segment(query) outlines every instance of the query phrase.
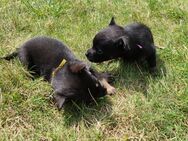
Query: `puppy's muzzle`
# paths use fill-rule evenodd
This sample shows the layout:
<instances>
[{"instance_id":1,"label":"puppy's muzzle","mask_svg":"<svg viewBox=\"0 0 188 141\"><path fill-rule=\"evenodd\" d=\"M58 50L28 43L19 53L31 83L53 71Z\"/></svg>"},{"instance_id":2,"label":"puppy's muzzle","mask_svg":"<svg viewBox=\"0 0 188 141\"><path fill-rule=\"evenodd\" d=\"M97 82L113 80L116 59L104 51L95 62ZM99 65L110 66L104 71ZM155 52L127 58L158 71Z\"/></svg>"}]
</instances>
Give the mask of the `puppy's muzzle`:
<instances>
[{"instance_id":1,"label":"puppy's muzzle","mask_svg":"<svg viewBox=\"0 0 188 141\"><path fill-rule=\"evenodd\" d=\"M93 58L93 54L96 52L92 49L89 49L85 54L88 59L92 59Z\"/></svg>"},{"instance_id":2,"label":"puppy's muzzle","mask_svg":"<svg viewBox=\"0 0 188 141\"><path fill-rule=\"evenodd\" d=\"M86 52L85 54L88 59L91 55L89 52Z\"/></svg>"}]
</instances>

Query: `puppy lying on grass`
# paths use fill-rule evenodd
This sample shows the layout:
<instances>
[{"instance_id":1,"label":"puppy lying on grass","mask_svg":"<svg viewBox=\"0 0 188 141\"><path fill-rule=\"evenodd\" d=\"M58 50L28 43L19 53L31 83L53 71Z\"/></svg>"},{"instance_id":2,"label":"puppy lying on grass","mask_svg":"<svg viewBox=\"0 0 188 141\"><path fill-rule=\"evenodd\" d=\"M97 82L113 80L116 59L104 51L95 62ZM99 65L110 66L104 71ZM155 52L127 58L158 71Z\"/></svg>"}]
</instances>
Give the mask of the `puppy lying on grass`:
<instances>
[{"instance_id":1,"label":"puppy lying on grass","mask_svg":"<svg viewBox=\"0 0 188 141\"><path fill-rule=\"evenodd\" d=\"M116 24L114 18L112 18L110 23L109 26L99 31L95 36L93 40L93 47L89 49L88 50L86 54L87 58L92 62L96 62L97 63L113 59L119 58L123 58L124 61L129 61L127 62L146 60L148 64L150 72L156 72L156 49L154 43L152 32L150 30L146 25L139 23L135 23L127 25L125 28Z\"/></svg>"},{"instance_id":2,"label":"puppy lying on grass","mask_svg":"<svg viewBox=\"0 0 188 141\"><path fill-rule=\"evenodd\" d=\"M33 76L43 76L45 80L51 83L54 90L54 94L53 97L57 105L58 109L61 109L65 103L71 100L90 102L96 98L104 96L107 94L112 94L115 92L115 88L111 86L108 82L112 80L110 75L106 73L100 73L90 67L82 61L78 60L68 47L58 40L47 37L36 37L26 42L19 48L11 54L4 57L2 59L10 60L15 57L19 57L20 61L26 66Z\"/></svg>"}]
</instances>

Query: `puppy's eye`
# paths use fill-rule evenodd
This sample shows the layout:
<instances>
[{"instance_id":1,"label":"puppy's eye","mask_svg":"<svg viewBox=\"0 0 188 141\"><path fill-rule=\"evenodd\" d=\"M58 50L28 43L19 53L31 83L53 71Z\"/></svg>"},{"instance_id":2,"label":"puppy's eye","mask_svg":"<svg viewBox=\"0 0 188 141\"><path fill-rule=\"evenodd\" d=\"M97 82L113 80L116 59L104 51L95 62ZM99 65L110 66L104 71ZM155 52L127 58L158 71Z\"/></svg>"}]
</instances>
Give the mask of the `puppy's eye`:
<instances>
[{"instance_id":1,"label":"puppy's eye","mask_svg":"<svg viewBox=\"0 0 188 141\"><path fill-rule=\"evenodd\" d=\"M103 52L103 51L99 49L98 51L97 49L97 54L102 54Z\"/></svg>"}]
</instances>

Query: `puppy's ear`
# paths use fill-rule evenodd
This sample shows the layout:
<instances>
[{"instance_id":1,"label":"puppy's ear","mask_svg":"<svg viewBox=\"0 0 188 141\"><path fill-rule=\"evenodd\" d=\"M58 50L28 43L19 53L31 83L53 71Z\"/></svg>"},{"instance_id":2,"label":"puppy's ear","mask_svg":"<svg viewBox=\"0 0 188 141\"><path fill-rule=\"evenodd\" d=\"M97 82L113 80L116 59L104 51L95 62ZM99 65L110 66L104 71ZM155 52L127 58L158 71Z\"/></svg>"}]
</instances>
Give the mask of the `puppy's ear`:
<instances>
[{"instance_id":1,"label":"puppy's ear","mask_svg":"<svg viewBox=\"0 0 188 141\"><path fill-rule=\"evenodd\" d=\"M115 25L116 24L115 21L114 17L112 17L111 22L110 20L109 27L111 25Z\"/></svg>"},{"instance_id":2,"label":"puppy's ear","mask_svg":"<svg viewBox=\"0 0 188 141\"><path fill-rule=\"evenodd\" d=\"M69 62L69 68L71 72L76 73L80 72L82 70L87 66L84 62L76 60L77 61Z\"/></svg>"},{"instance_id":3,"label":"puppy's ear","mask_svg":"<svg viewBox=\"0 0 188 141\"><path fill-rule=\"evenodd\" d=\"M122 48L124 50L130 50L129 44L129 40L127 36L123 36L119 37L117 40L113 41L115 42L115 46L119 48Z\"/></svg>"},{"instance_id":4,"label":"puppy's ear","mask_svg":"<svg viewBox=\"0 0 188 141\"><path fill-rule=\"evenodd\" d=\"M66 98L65 97L60 95L56 93L56 95L55 93L53 97L54 99L54 100L56 103L58 110L61 110L63 108Z\"/></svg>"}]
</instances>

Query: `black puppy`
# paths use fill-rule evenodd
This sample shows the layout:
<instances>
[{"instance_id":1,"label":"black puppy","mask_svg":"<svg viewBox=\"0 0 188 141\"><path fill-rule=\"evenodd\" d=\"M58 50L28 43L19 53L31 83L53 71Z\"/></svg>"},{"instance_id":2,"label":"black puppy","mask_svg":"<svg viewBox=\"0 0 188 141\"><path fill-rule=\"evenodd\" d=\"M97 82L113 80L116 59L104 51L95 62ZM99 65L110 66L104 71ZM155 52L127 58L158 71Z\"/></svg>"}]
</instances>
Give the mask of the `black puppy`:
<instances>
[{"instance_id":1,"label":"black puppy","mask_svg":"<svg viewBox=\"0 0 188 141\"><path fill-rule=\"evenodd\" d=\"M115 92L115 88L110 85L107 81L110 81L110 76L106 73L100 73L96 71L91 68L86 64L80 60L76 59L75 55L68 49L68 47L58 40L47 37L36 37L26 42L16 51L9 55L3 58L7 60L13 59L14 57L18 56L20 60L28 69L34 76L43 76L45 80L49 81L54 89L54 93L53 97L59 109L63 107L64 103L71 100L81 100L86 102L90 102L96 98L104 96L106 93L111 94Z\"/></svg>"},{"instance_id":2,"label":"black puppy","mask_svg":"<svg viewBox=\"0 0 188 141\"><path fill-rule=\"evenodd\" d=\"M146 25L139 23L135 23L128 25L124 28L116 24L113 17L108 27L104 29L103 29L97 33L93 40L93 47L87 51L86 55L88 59L92 62L100 62L117 58L121 57L122 58L126 61L139 61L145 59L147 60L149 67L149 68L151 72L155 72L156 68L156 51L152 34L150 30Z\"/></svg>"}]
</instances>

